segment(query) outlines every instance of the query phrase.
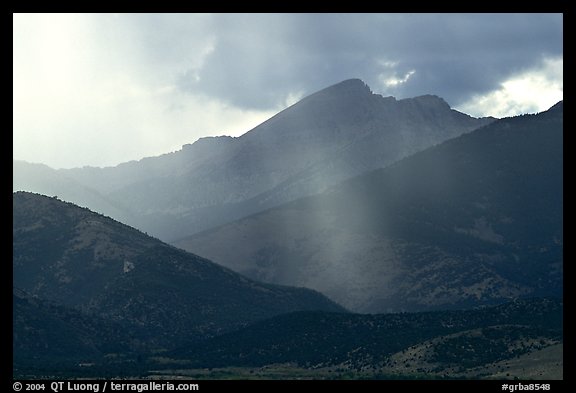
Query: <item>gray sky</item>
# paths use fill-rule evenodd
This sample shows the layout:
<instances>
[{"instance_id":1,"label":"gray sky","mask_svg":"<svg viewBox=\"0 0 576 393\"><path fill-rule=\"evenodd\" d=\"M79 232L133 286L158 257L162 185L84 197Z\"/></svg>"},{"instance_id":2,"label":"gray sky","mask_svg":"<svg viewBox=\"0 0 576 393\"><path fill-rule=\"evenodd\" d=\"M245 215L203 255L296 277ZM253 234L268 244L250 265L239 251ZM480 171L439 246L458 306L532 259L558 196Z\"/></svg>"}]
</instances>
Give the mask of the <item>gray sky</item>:
<instances>
[{"instance_id":1,"label":"gray sky","mask_svg":"<svg viewBox=\"0 0 576 393\"><path fill-rule=\"evenodd\" d=\"M241 135L307 94L349 78L361 78L376 93L404 98L433 93L442 97L454 108L475 116L507 116L544 110L563 98L563 14L64 14L15 14L13 20L13 153L15 159L44 163L53 167L106 166L178 150L182 145L210 135Z\"/></svg>"}]
</instances>

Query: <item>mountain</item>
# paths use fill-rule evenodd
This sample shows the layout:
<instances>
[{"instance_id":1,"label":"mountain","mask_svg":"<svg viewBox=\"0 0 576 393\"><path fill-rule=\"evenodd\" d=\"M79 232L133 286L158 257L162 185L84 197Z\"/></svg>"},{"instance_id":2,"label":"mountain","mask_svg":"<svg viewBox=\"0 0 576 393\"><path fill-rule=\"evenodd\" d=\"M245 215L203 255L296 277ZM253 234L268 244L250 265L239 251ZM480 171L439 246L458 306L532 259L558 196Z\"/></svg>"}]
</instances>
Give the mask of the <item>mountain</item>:
<instances>
[{"instance_id":1,"label":"mountain","mask_svg":"<svg viewBox=\"0 0 576 393\"><path fill-rule=\"evenodd\" d=\"M316 289L354 312L376 312L429 310L497 303L518 297L561 295L563 274L563 104L559 103L547 112L504 119L406 158L390 166L348 180L319 195L300 199L175 242L178 247L191 250L255 279Z\"/></svg>"},{"instance_id":2,"label":"mountain","mask_svg":"<svg viewBox=\"0 0 576 393\"><path fill-rule=\"evenodd\" d=\"M156 350L173 348L184 342L188 343L241 327L255 321L291 311L303 310L346 311L313 290L258 283L197 256L171 246L109 218L52 197L23 192L13 193L13 230L14 344L20 353L34 353L34 346L49 343L44 349L57 347L67 356L106 354L106 348L127 346L131 351ZM93 335L98 330L102 336Z\"/></svg>"},{"instance_id":3,"label":"mountain","mask_svg":"<svg viewBox=\"0 0 576 393\"><path fill-rule=\"evenodd\" d=\"M451 109L442 98L430 95L401 100L372 93L369 87L359 79L350 79L312 94L239 137L204 138L175 152L106 168L78 168L57 170L58 174L92 190L115 207L97 205L80 193L71 196L68 200L111 216L167 241L174 240L304 196L318 193L341 181L366 171L386 166L410 154L490 123L492 118L477 119ZM13 171L20 188L44 193L45 185L38 185L36 180L25 173ZM63 183L61 188L51 184L49 195L63 195L66 191Z\"/></svg>"},{"instance_id":4,"label":"mountain","mask_svg":"<svg viewBox=\"0 0 576 393\"><path fill-rule=\"evenodd\" d=\"M64 172L53 169L46 165L30 163L18 160L13 160L13 191L25 190L29 192L38 193L46 195L55 196L63 200L74 201L81 201L83 206L89 207L93 210L115 217L122 217L128 214L126 206L109 199L89 185L84 185L67 176Z\"/></svg>"},{"instance_id":5,"label":"mountain","mask_svg":"<svg viewBox=\"0 0 576 393\"><path fill-rule=\"evenodd\" d=\"M212 367L246 367L263 369L277 365L294 365L291 367L317 370L317 376L327 371L342 375L349 371L359 376L375 378L379 375L425 375L429 378L444 376L473 378L486 377L485 369L494 364L551 349L563 342L563 303L558 298L519 300L493 307L469 310L367 315L318 312L300 312L285 314L252 324L235 332L222 335L192 346L179 348L166 356L177 364L185 364L188 369ZM517 376L526 378L526 370L519 370ZM561 364L554 369L562 371ZM556 355L556 361L563 362ZM497 367L492 373L499 371Z\"/></svg>"}]
</instances>

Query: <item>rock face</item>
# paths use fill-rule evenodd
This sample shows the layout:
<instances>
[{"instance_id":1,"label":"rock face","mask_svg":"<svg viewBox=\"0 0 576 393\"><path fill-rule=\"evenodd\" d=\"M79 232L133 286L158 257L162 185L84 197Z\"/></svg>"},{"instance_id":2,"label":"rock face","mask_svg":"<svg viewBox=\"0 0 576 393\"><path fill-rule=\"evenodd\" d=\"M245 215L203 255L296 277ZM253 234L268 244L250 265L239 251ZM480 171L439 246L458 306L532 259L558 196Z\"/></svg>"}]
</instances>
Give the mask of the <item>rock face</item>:
<instances>
[{"instance_id":1,"label":"rock face","mask_svg":"<svg viewBox=\"0 0 576 393\"><path fill-rule=\"evenodd\" d=\"M201 139L177 152L107 168L81 168L55 171L61 176L91 190L107 201L110 206L97 205L83 194L50 188L50 194L69 196L68 200L100 211L167 241L177 239L307 195L318 193L341 181L366 171L382 167L415 152L490 123L492 118L476 119L451 109L443 99L435 96L425 96L401 100L372 93L365 83L357 79L351 79L327 88L305 98L238 138L222 137ZM30 175L15 169L14 174L20 189L46 193Z\"/></svg>"},{"instance_id":2,"label":"rock face","mask_svg":"<svg viewBox=\"0 0 576 393\"><path fill-rule=\"evenodd\" d=\"M108 325L116 324L124 328L133 344L145 348L171 348L183 342L193 341L237 328L251 322L282 313L304 309L311 310L344 311L341 307L326 299L323 295L307 289L282 287L255 282L207 260L175 248L111 219L57 199L35 194L19 192L13 195L13 286L33 299L70 310L75 313L101 320ZM14 300L21 310L29 310L32 306L23 301L26 296L15 296ZM109 341L121 341L119 336L105 337ZM81 349L95 348L90 342ZM14 331L22 337L26 331ZM57 321L50 324L58 326Z\"/></svg>"},{"instance_id":3,"label":"rock face","mask_svg":"<svg viewBox=\"0 0 576 393\"><path fill-rule=\"evenodd\" d=\"M362 312L413 311L488 304L516 297L558 295L562 293L563 259L563 107L560 103L546 112L500 120L487 126L416 154L393 165L351 179L319 195L300 199L196 235L175 243L179 247L191 250L253 278L281 284L303 286L316 289L353 311ZM438 102L435 98L428 97L410 101L412 105L420 105L417 101Z\"/></svg>"}]
</instances>

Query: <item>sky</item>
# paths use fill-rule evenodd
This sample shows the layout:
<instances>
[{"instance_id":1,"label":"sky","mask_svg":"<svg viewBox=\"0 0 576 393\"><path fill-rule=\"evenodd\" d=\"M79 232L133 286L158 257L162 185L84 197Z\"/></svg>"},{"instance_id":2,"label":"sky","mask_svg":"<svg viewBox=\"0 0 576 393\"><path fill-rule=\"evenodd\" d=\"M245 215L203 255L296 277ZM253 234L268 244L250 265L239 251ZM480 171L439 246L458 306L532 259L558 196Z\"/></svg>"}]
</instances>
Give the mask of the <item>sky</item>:
<instances>
[{"instance_id":1,"label":"sky","mask_svg":"<svg viewBox=\"0 0 576 393\"><path fill-rule=\"evenodd\" d=\"M453 108L476 117L485 116L503 117L543 111L563 99L563 14L13 14L13 158L60 168L90 166L108 166L174 151L205 136L226 135L239 136L305 96L346 79L361 78L376 93L401 99L426 94L435 94L445 99Z\"/></svg>"}]
</instances>

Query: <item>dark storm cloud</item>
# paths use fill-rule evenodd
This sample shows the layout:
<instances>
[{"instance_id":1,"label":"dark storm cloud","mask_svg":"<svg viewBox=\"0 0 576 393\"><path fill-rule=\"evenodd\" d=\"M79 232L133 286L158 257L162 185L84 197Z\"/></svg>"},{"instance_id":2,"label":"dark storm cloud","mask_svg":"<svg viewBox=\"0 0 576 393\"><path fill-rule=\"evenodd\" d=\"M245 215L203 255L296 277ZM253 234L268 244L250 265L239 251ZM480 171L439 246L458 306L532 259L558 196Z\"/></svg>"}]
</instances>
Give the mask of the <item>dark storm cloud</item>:
<instances>
[{"instance_id":1,"label":"dark storm cloud","mask_svg":"<svg viewBox=\"0 0 576 393\"><path fill-rule=\"evenodd\" d=\"M242 108L270 109L282 104L289 94L302 93L306 94L348 78L362 78L375 92L400 97L408 97L428 93L440 95L453 105L469 99L472 95L486 93L498 88L500 83L518 73L537 67L546 58L563 57L562 41L563 23L561 14L219 14L211 16L205 26L214 39L213 51L205 58L201 69L192 69L181 76L179 82L180 88L195 94L203 94ZM413 70L406 82L386 85L386 80L403 78Z\"/></svg>"}]
</instances>

